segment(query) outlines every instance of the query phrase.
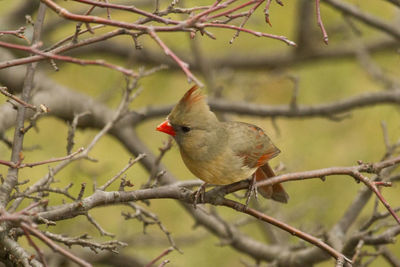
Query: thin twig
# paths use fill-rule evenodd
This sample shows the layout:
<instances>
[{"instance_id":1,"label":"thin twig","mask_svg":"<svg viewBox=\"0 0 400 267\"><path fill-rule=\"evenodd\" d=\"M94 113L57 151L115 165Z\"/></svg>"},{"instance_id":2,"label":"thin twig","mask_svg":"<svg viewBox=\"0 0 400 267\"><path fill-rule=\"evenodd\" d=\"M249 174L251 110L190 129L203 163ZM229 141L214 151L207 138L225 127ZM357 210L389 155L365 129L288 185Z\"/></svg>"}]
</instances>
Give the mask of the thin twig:
<instances>
[{"instance_id":1,"label":"thin twig","mask_svg":"<svg viewBox=\"0 0 400 267\"><path fill-rule=\"evenodd\" d=\"M200 23L195 25L198 26L196 27L202 28L206 27L223 28L242 31L253 35L259 37L265 37L274 39L282 41L286 43L287 45L297 47L296 43L288 39L287 37L283 36L279 36L277 35L260 32L244 28L239 27L234 25L230 25L214 23Z\"/></svg>"},{"instance_id":2,"label":"thin twig","mask_svg":"<svg viewBox=\"0 0 400 267\"><path fill-rule=\"evenodd\" d=\"M32 46L25 46L16 44L12 44L0 41L0 46L13 49L29 52L48 58L77 64L82 65L97 65L109 68L120 72L128 76L137 77L137 73L131 70L124 68L120 66L109 63L103 60L89 60L73 58L74 57L60 55L48 52L43 52L39 50Z\"/></svg>"},{"instance_id":3,"label":"thin twig","mask_svg":"<svg viewBox=\"0 0 400 267\"><path fill-rule=\"evenodd\" d=\"M323 36L323 40L326 45L328 45L328 35L325 29L324 25L322 21L320 10L320 0L315 0L316 9L317 21L318 24L321 29Z\"/></svg>"},{"instance_id":4,"label":"thin twig","mask_svg":"<svg viewBox=\"0 0 400 267\"><path fill-rule=\"evenodd\" d=\"M46 260L42 251L31 238L29 233L26 228L22 227L22 229L24 233L26 238L27 238L28 242L37 252L41 261L42 262L44 267L46 267L48 266Z\"/></svg>"},{"instance_id":5,"label":"thin twig","mask_svg":"<svg viewBox=\"0 0 400 267\"><path fill-rule=\"evenodd\" d=\"M16 30L0 31L0 36L7 34L12 35L14 35L18 37L19 38L23 39L28 43L30 43L29 39L24 35L26 28L24 27L20 27L20 28Z\"/></svg>"},{"instance_id":6,"label":"thin twig","mask_svg":"<svg viewBox=\"0 0 400 267\"><path fill-rule=\"evenodd\" d=\"M21 163L20 161L16 163L0 160L0 164L5 165L10 167L19 169L21 168L30 167L34 167L40 165L56 162L63 161L67 160L72 158L78 154L84 151L84 148L80 148L80 149L73 153L64 157L50 159L42 161L30 163Z\"/></svg>"},{"instance_id":7,"label":"thin twig","mask_svg":"<svg viewBox=\"0 0 400 267\"><path fill-rule=\"evenodd\" d=\"M152 260L147 264L146 263L145 267L150 267L160 259L165 256L167 255L175 249L171 247L165 250L158 256Z\"/></svg>"},{"instance_id":8,"label":"thin twig","mask_svg":"<svg viewBox=\"0 0 400 267\"><path fill-rule=\"evenodd\" d=\"M201 87L205 86L192 74L192 73L189 69L189 68L188 64L183 61L162 41L154 31L150 28L148 31L148 33L164 51L164 53L168 56L169 56L180 66L182 70L186 75L188 79L188 82L194 81L195 83Z\"/></svg>"},{"instance_id":9,"label":"thin twig","mask_svg":"<svg viewBox=\"0 0 400 267\"><path fill-rule=\"evenodd\" d=\"M22 228L34 235L41 240L54 251L59 253L70 259L74 262L81 266L88 267L92 267L92 265L91 264L76 256L71 253L58 245L48 238L48 237L38 230L24 222L22 222L21 225Z\"/></svg>"},{"instance_id":10,"label":"thin twig","mask_svg":"<svg viewBox=\"0 0 400 267\"><path fill-rule=\"evenodd\" d=\"M286 231L295 236L301 237L304 240L318 247L327 252L331 255L337 260L343 258L347 262L351 263L351 260L346 257L338 251L336 250L319 239L313 236L299 230L291 226L276 219L251 208L247 207L247 206L235 201L224 198L221 203L217 202L214 204L225 206L247 214L252 216L256 218L274 225L281 229Z\"/></svg>"},{"instance_id":11,"label":"thin twig","mask_svg":"<svg viewBox=\"0 0 400 267\"><path fill-rule=\"evenodd\" d=\"M0 92L4 95L12 99L23 106L27 108L29 108L35 111L37 110L37 107L26 102L17 97L12 94L8 92L6 87L0 87Z\"/></svg>"},{"instance_id":12,"label":"thin twig","mask_svg":"<svg viewBox=\"0 0 400 267\"><path fill-rule=\"evenodd\" d=\"M140 154L133 160L134 159L130 159L127 165L113 177L109 180L102 186L97 189L100 190L104 191L108 187L117 179L131 167L136 163L145 157L145 154Z\"/></svg>"},{"instance_id":13,"label":"thin twig","mask_svg":"<svg viewBox=\"0 0 400 267\"><path fill-rule=\"evenodd\" d=\"M254 6L248 11L239 27L242 28L243 28L245 24L246 24L250 17L254 12L264 1L265 0L258 0ZM240 32L238 29L232 38L230 42L231 45L235 39L239 36Z\"/></svg>"}]
</instances>

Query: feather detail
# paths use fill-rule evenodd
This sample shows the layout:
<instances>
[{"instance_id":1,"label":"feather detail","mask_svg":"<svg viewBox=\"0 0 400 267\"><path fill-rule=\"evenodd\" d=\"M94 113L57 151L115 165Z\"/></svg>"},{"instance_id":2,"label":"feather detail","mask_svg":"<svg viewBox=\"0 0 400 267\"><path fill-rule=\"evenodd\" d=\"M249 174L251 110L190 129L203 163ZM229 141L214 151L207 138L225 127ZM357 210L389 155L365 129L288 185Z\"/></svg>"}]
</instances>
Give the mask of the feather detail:
<instances>
[{"instance_id":1,"label":"feather detail","mask_svg":"<svg viewBox=\"0 0 400 267\"><path fill-rule=\"evenodd\" d=\"M203 99L204 97L198 89L198 87L199 86L195 85L189 89L182 98L180 102L185 103L185 104L190 106L199 101Z\"/></svg>"},{"instance_id":2,"label":"feather detail","mask_svg":"<svg viewBox=\"0 0 400 267\"><path fill-rule=\"evenodd\" d=\"M273 146L272 145L270 150L269 148L270 151L269 151L265 154L260 157L257 161L256 167L257 166L259 167L265 165L268 161L276 156L280 153L280 150Z\"/></svg>"},{"instance_id":3,"label":"feather detail","mask_svg":"<svg viewBox=\"0 0 400 267\"><path fill-rule=\"evenodd\" d=\"M277 201L283 203L287 203L289 198L289 196L281 184L272 184L274 185L270 185L262 186L258 187L258 191L263 197ZM270 167L268 163L257 169L255 174L256 176L256 182L261 181L275 176L275 174L271 167Z\"/></svg>"},{"instance_id":4,"label":"feather detail","mask_svg":"<svg viewBox=\"0 0 400 267\"><path fill-rule=\"evenodd\" d=\"M193 127L197 124L202 128L207 125L213 123L211 122L217 123L218 121L214 113L211 112L200 89L195 85L187 91L170 113L167 118L171 123L173 125L177 125Z\"/></svg>"}]
</instances>

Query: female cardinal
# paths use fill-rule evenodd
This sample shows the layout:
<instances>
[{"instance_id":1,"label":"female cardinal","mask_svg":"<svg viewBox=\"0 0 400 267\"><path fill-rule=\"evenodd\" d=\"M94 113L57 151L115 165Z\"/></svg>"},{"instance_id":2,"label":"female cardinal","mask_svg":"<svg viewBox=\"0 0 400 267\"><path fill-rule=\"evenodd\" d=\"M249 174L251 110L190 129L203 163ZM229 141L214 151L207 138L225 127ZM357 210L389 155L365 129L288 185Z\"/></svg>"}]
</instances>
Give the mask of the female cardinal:
<instances>
[{"instance_id":1,"label":"female cardinal","mask_svg":"<svg viewBox=\"0 0 400 267\"><path fill-rule=\"evenodd\" d=\"M271 141L261 128L251 124L240 122L220 122L214 113L210 111L209 107L196 86L189 89L179 102L172 110L165 121L158 126L157 130L173 136L179 147L182 158L188 169L196 176L207 183L218 185L224 185L246 179L255 174L252 179L258 181L276 176L267 162L272 158L278 155L280 151ZM286 203L289 197L280 183L275 185L258 187L259 192L263 197Z\"/></svg>"}]
</instances>

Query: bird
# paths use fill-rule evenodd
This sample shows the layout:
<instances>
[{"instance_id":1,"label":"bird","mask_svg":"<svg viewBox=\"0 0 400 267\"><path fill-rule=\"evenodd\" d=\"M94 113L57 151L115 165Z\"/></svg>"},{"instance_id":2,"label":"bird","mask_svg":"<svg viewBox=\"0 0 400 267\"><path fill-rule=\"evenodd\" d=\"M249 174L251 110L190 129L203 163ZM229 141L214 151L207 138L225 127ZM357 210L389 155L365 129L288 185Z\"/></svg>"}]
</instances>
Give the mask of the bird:
<instances>
[{"instance_id":1,"label":"bird","mask_svg":"<svg viewBox=\"0 0 400 267\"><path fill-rule=\"evenodd\" d=\"M258 181L274 177L275 173L267 162L278 155L280 151L261 128L255 125L243 122L231 121L220 121L210 109L200 89L195 85L188 90L168 115L166 120L157 126L156 130L171 135L177 143L183 161L187 168L197 177L205 182L199 189L205 190L206 184L217 185L225 185L251 178L252 186ZM281 184L275 184L264 186L260 186L256 189L263 197L283 203L288 203L289 196ZM198 196L196 193L195 204Z\"/></svg>"}]
</instances>

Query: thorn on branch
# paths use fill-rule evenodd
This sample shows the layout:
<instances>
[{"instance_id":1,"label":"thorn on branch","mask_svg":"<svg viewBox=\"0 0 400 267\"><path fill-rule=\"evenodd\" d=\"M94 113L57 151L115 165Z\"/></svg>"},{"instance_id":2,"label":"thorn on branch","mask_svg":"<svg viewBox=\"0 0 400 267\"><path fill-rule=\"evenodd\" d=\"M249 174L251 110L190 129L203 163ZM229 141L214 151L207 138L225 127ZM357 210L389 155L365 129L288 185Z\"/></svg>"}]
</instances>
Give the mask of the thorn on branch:
<instances>
[{"instance_id":1,"label":"thorn on branch","mask_svg":"<svg viewBox=\"0 0 400 267\"><path fill-rule=\"evenodd\" d=\"M82 198L86 187L86 183L82 183L81 186L80 192L79 193L77 199L79 202Z\"/></svg>"},{"instance_id":2,"label":"thorn on branch","mask_svg":"<svg viewBox=\"0 0 400 267\"><path fill-rule=\"evenodd\" d=\"M127 180L125 179L126 175L123 175L125 176L121 178L121 181L118 191L124 191L124 188L127 187L132 187L135 185L131 183L130 180Z\"/></svg>"}]
</instances>

